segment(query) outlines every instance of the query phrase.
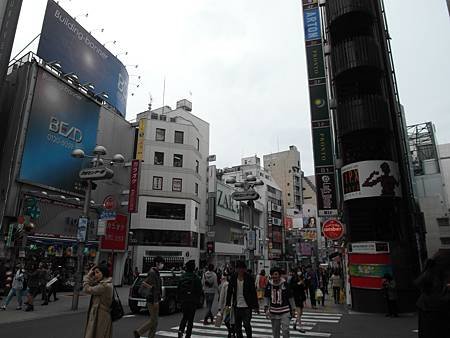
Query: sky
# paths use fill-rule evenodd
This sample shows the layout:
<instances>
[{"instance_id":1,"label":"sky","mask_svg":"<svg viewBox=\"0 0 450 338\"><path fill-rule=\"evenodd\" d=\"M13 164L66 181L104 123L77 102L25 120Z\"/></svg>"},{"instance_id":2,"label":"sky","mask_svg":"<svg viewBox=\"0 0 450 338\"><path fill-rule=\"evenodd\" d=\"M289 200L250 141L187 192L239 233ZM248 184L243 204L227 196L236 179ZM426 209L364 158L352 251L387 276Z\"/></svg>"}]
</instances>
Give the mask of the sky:
<instances>
[{"instance_id":1,"label":"sky","mask_svg":"<svg viewBox=\"0 0 450 338\"><path fill-rule=\"evenodd\" d=\"M287 150L290 145L296 145L301 154L301 166L306 175L313 175L313 163L308 90L301 4L299 0L63 0L59 4L99 40L103 43L126 64L131 75L126 118L132 121L138 112L146 111L151 94L154 108L161 107L163 102L163 86L165 78L165 104L175 108L179 99L187 98L193 102L193 113L210 123L210 154L218 155L216 165L220 168L238 165L243 156L262 155ZM385 0L386 9L401 102L405 108L407 123L413 124L431 121L435 123L439 143L450 143L450 20L445 0ZM24 0L12 56L14 56L40 32L47 0ZM26 50L37 51L37 41Z\"/></svg>"}]
</instances>

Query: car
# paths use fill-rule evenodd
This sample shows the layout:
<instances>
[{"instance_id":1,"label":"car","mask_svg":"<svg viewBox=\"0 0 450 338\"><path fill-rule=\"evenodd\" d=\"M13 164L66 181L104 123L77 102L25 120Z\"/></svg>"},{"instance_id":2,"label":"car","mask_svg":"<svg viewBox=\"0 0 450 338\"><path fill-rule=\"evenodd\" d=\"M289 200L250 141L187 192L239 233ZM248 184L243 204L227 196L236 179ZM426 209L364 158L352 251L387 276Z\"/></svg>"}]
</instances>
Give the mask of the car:
<instances>
[{"instance_id":1,"label":"car","mask_svg":"<svg viewBox=\"0 0 450 338\"><path fill-rule=\"evenodd\" d=\"M182 273L181 271L160 271L160 275L162 283L162 295L160 305L160 312L164 314L171 314L176 312L182 307L177 295L177 285ZM142 310L147 309L146 300L139 293L139 289L143 281L147 278L148 274L146 273L141 273L134 281L130 289L128 301L129 306L132 313L138 313ZM198 305L199 308L203 307L204 299L203 290Z\"/></svg>"}]
</instances>

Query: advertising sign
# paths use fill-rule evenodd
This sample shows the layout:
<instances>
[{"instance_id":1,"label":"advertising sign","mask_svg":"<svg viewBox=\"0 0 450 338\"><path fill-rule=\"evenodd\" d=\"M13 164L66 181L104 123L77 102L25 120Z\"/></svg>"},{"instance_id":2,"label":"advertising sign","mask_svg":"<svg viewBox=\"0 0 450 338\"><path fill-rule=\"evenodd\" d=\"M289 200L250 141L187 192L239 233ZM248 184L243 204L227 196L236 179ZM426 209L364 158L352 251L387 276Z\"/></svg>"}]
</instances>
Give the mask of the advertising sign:
<instances>
[{"instance_id":1,"label":"advertising sign","mask_svg":"<svg viewBox=\"0 0 450 338\"><path fill-rule=\"evenodd\" d=\"M138 135L136 153L136 159L143 161L144 161L144 151L145 133L145 129L147 121L147 119L141 119L140 121L139 119Z\"/></svg>"},{"instance_id":2,"label":"advertising sign","mask_svg":"<svg viewBox=\"0 0 450 338\"><path fill-rule=\"evenodd\" d=\"M304 256L311 256L312 254L312 247L311 243L300 243L300 254Z\"/></svg>"},{"instance_id":3,"label":"advertising sign","mask_svg":"<svg viewBox=\"0 0 450 338\"><path fill-rule=\"evenodd\" d=\"M310 9L304 11L304 20L305 40L307 41L319 39L321 38L321 33L320 16L319 9L317 6L316 8Z\"/></svg>"},{"instance_id":4,"label":"advertising sign","mask_svg":"<svg viewBox=\"0 0 450 338\"><path fill-rule=\"evenodd\" d=\"M256 248L256 232L253 230L251 230L247 232L247 240L248 238L247 244L247 248L250 250L255 250Z\"/></svg>"},{"instance_id":5,"label":"advertising sign","mask_svg":"<svg viewBox=\"0 0 450 338\"><path fill-rule=\"evenodd\" d=\"M312 230L302 229L301 231L300 229L300 234L302 238L302 239L312 241L316 241L317 239L317 230Z\"/></svg>"},{"instance_id":6,"label":"advertising sign","mask_svg":"<svg viewBox=\"0 0 450 338\"><path fill-rule=\"evenodd\" d=\"M100 245L100 249L102 250L125 251L127 242L127 216L118 213L115 220L106 221L107 223L105 231L105 235L101 238Z\"/></svg>"},{"instance_id":7,"label":"advertising sign","mask_svg":"<svg viewBox=\"0 0 450 338\"><path fill-rule=\"evenodd\" d=\"M323 223L322 230L324 237L328 239L333 241L338 240L343 237L345 231L344 228L343 224L337 220L331 219L329 220L328 220Z\"/></svg>"},{"instance_id":8,"label":"advertising sign","mask_svg":"<svg viewBox=\"0 0 450 338\"><path fill-rule=\"evenodd\" d=\"M353 254L371 254L384 253L388 253L390 252L389 247L389 243L387 242L357 242L353 243L350 243L349 248L349 252Z\"/></svg>"},{"instance_id":9,"label":"advertising sign","mask_svg":"<svg viewBox=\"0 0 450 338\"><path fill-rule=\"evenodd\" d=\"M327 89L325 84L321 84L314 86L310 86L310 107L312 115L311 117L312 121L325 120L329 120L329 113Z\"/></svg>"},{"instance_id":10,"label":"advertising sign","mask_svg":"<svg viewBox=\"0 0 450 338\"><path fill-rule=\"evenodd\" d=\"M334 166L328 166L319 168L316 173L317 200L318 206L318 214L323 217L336 216L338 212L337 209L336 183L335 179Z\"/></svg>"},{"instance_id":11,"label":"advertising sign","mask_svg":"<svg viewBox=\"0 0 450 338\"><path fill-rule=\"evenodd\" d=\"M107 101L119 111L125 117L126 110L128 83L129 76L125 66L110 52L54 1L49 0L47 6L41 33L37 54L48 62L57 60L61 64L62 72L67 73L72 72L78 76L80 83L90 83L94 85L96 93L105 92L108 96Z\"/></svg>"},{"instance_id":12,"label":"advertising sign","mask_svg":"<svg viewBox=\"0 0 450 338\"><path fill-rule=\"evenodd\" d=\"M96 145L97 130L99 118L99 106L61 81L45 71L40 69L38 73L28 124L19 176L19 180L29 183L55 188L61 191L83 193L79 174L83 161L72 157L71 152L77 148L82 149L89 155Z\"/></svg>"},{"instance_id":13,"label":"advertising sign","mask_svg":"<svg viewBox=\"0 0 450 338\"><path fill-rule=\"evenodd\" d=\"M355 163L342 167L342 180L344 196L344 200L348 200L360 198L377 197L401 197L402 195L400 185L399 169L397 163L390 161L365 161Z\"/></svg>"},{"instance_id":14,"label":"advertising sign","mask_svg":"<svg viewBox=\"0 0 450 338\"><path fill-rule=\"evenodd\" d=\"M351 264L353 265L349 265L349 273L351 276L358 277L374 277L383 278L386 273L393 274L392 267L391 265L371 264Z\"/></svg>"},{"instance_id":15,"label":"advertising sign","mask_svg":"<svg viewBox=\"0 0 450 338\"><path fill-rule=\"evenodd\" d=\"M128 204L128 212L131 213L137 213L138 211L138 201L139 195L138 197L139 181L139 176L140 160L132 160L131 166L130 179L129 199Z\"/></svg>"},{"instance_id":16,"label":"advertising sign","mask_svg":"<svg viewBox=\"0 0 450 338\"><path fill-rule=\"evenodd\" d=\"M306 50L308 76L309 80L320 78L325 78L325 69L324 62L322 44L318 44L316 45L308 46Z\"/></svg>"},{"instance_id":17,"label":"advertising sign","mask_svg":"<svg viewBox=\"0 0 450 338\"><path fill-rule=\"evenodd\" d=\"M87 230L88 224L88 218L86 217L81 217L78 219L78 223L77 240L80 241L85 241L86 237Z\"/></svg>"},{"instance_id":18,"label":"advertising sign","mask_svg":"<svg viewBox=\"0 0 450 338\"><path fill-rule=\"evenodd\" d=\"M234 200L232 196L234 189L228 185L224 184L217 180L217 187L216 210L216 214L219 216L226 217L238 221L240 220L240 203Z\"/></svg>"}]
</instances>

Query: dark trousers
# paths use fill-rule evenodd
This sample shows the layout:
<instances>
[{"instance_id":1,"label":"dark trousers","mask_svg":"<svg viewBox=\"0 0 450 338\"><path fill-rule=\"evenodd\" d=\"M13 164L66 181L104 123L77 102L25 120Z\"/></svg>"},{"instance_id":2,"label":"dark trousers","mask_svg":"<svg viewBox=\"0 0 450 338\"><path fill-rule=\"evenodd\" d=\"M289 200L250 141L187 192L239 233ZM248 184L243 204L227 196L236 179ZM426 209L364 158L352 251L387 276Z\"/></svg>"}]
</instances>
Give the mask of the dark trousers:
<instances>
[{"instance_id":1,"label":"dark trousers","mask_svg":"<svg viewBox=\"0 0 450 338\"><path fill-rule=\"evenodd\" d=\"M393 300L387 299L387 305L388 315L393 316L398 316L398 313L397 300Z\"/></svg>"},{"instance_id":2,"label":"dark trousers","mask_svg":"<svg viewBox=\"0 0 450 338\"><path fill-rule=\"evenodd\" d=\"M215 293L205 293L206 304L207 308L207 312L205 318L205 322L210 317L212 322L214 320L214 316L212 313L212 306L214 301L215 295Z\"/></svg>"},{"instance_id":3,"label":"dark trousers","mask_svg":"<svg viewBox=\"0 0 450 338\"><path fill-rule=\"evenodd\" d=\"M340 292L340 287L333 287L333 295L335 304L339 304Z\"/></svg>"},{"instance_id":4,"label":"dark trousers","mask_svg":"<svg viewBox=\"0 0 450 338\"><path fill-rule=\"evenodd\" d=\"M320 288L323 294L323 296L321 300L320 301L323 307L325 302L326 289L328 288L324 287L321 287L323 288Z\"/></svg>"},{"instance_id":5,"label":"dark trousers","mask_svg":"<svg viewBox=\"0 0 450 338\"><path fill-rule=\"evenodd\" d=\"M316 302L315 293L316 288L314 287L309 287L309 291L310 295L311 304L314 308L316 306Z\"/></svg>"},{"instance_id":6,"label":"dark trousers","mask_svg":"<svg viewBox=\"0 0 450 338\"><path fill-rule=\"evenodd\" d=\"M186 302L181 304L181 308L183 315L179 328L179 333L184 333L186 325L187 323L187 326L185 336L187 338L191 337L196 308L197 308L197 304L195 303L190 303Z\"/></svg>"},{"instance_id":7,"label":"dark trousers","mask_svg":"<svg viewBox=\"0 0 450 338\"><path fill-rule=\"evenodd\" d=\"M242 327L243 324L245 329L245 330L247 338L251 338L252 336L251 320L252 316L252 312L251 308L235 308L235 327L236 337L239 338L243 338Z\"/></svg>"}]
</instances>

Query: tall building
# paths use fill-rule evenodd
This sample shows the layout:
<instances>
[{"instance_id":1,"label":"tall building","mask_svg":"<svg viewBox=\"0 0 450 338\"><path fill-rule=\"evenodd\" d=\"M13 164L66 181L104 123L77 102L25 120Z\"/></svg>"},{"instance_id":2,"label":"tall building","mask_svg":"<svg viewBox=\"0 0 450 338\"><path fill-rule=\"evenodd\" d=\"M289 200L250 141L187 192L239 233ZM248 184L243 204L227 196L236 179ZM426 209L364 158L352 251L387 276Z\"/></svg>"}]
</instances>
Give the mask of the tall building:
<instances>
[{"instance_id":1,"label":"tall building","mask_svg":"<svg viewBox=\"0 0 450 338\"><path fill-rule=\"evenodd\" d=\"M283 205L285 213L289 213L289 210L294 209L298 211L302 211L302 205L303 201L302 196L302 175L300 161L300 153L295 146L290 146L289 150L276 153L273 153L263 156L264 167L270 170L273 178L277 183L283 192Z\"/></svg>"},{"instance_id":2,"label":"tall building","mask_svg":"<svg viewBox=\"0 0 450 338\"><path fill-rule=\"evenodd\" d=\"M138 151L141 151L142 163L140 176L138 204L138 213L132 214L131 225L135 242L134 260L141 271L147 270L153 258L159 255L165 257L167 268L180 267L187 261L194 258L199 264L201 252L204 248L206 225L207 175L209 148L209 124L192 113L192 104L187 100L179 100L175 110L167 106L138 114L137 119L139 124Z\"/></svg>"},{"instance_id":3,"label":"tall building","mask_svg":"<svg viewBox=\"0 0 450 338\"><path fill-rule=\"evenodd\" d=\"M321 12L324 28L324 52L328 65L331 97L330 106L335 117L338 160L342 176L343 196L343 220L346 225L346 238L349 242L350 288L353 308L360 311L373 312L384 312L382 283L384 275L378 272L358 273L366 266L373 264L375 260L382 265L381 270L392 274L397 284L401 311L408 311L415 308L416 290L412 282L418 275L422 258L417 245L421 238L419 214L413 196L402 110L398 97L387 24L382 0L327 0ZM360 242L370 242L373 249L361 246Z\"/></svg>"}]
</instances>

